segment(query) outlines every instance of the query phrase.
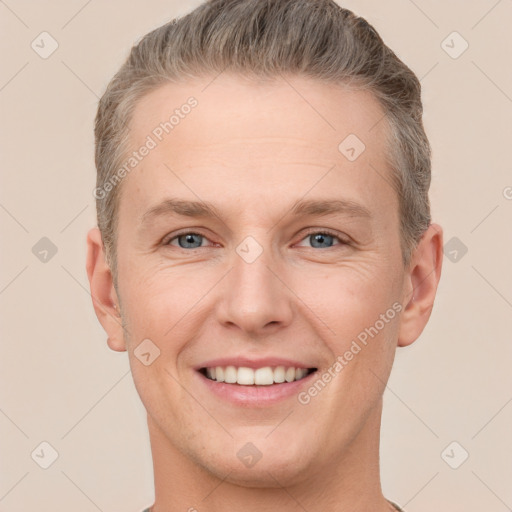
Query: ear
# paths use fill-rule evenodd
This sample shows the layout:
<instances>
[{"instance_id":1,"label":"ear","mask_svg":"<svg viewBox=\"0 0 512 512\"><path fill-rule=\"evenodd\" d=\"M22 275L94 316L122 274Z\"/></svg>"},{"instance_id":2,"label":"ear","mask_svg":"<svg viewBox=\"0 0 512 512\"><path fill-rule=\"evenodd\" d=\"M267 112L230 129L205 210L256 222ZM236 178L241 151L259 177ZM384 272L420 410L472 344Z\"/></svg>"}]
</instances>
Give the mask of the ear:
<instances>
[{"instance_id":1,"label":"ear","mask_svg":"<svg viewBox=\"0 0 512 512\"><path fill-rule=\"evenodd\" d=\"M87 255L86 268L89 281L93 305L98 319L106 332L108 336L107 343L112 350L119 351L126 351L123 328L120 313L120 306L113 282L112 273L106 261L104 247L101 234L98 228L93 228L88 232L87 239Z\"/></svg>"},{"instance_id":2,"label":"ear","mask_svg":"<svg viewBox=\"0 0 512 512\"><path fill-rule=\"evenodd\" d=\"M438 284L440 279L443 257L443 231L440 225L430 224L412 255L410 265L405 277L404 288L405 294L404 301L407 305L402 313L398 342L398 346L407 346L411 344L420 336L430 317L433 306Z\"/></svg>"}]
</instances>

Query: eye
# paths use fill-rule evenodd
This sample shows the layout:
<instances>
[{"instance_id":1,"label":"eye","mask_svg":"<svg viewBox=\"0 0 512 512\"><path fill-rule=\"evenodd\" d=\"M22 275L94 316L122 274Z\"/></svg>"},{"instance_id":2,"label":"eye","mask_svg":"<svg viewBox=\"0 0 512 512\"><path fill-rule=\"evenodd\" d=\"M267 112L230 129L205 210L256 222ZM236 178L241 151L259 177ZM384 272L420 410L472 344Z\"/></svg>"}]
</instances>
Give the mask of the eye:
<instances>
[{"instance_id":1,"label":"eye","mask_svg":"<svg viewBox=\"0 0 512 512\"><path fill-rule=\"evenodd\" d=\"M176 240L179 248L186 249L194 249L202 247L202 242L207 239L204 235L194 232L183 232L163 242L163 245L170 245L175 246L177 245L171 242Z\"/></svg>"},{"instance_id":2,"label":"eye","mask_svg":"<svg viewBox=\"0 0 512 512\"><path fill-rule=\"evenodd\" d=\"M350 241L340 236L335 232L326 229L322 230L312 230L300 241L309 240L312 248L330 248L336 245L344 246L350 244ZM197 249L203 247L203 242L209 239L205 236L196 232L189 231L176 234L176 235L161 243L165 246L171 246L178 247L182 249ZM332 243L337 240L338 244Z\"/></svg>"},{"instance_id":3,"label":"eye","mask_svg":"<svg viewBox=\"0 0 512 512\"><path fill-rule=\"evenodd\" d=\"M333 247L333 241L336 240L340 242L338 245L349 245L349 241L341 237L333 231L327 230L315 231L310 231L303 240L309 240L313 248L328 248Z\"/></svg>"}]
</instances>

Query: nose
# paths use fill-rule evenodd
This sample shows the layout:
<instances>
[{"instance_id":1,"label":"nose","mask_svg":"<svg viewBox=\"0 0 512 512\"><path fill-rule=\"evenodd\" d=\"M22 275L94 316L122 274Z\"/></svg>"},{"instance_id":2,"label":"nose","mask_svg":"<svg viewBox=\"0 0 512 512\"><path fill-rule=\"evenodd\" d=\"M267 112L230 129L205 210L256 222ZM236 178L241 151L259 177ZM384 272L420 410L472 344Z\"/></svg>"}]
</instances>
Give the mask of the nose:
<instances>
[{"instance_id":1,"label":"nose","mask_svg":"<svg viewBox=\"0 0 512 512\"><path fill-rule=\"evenodd\" d=\"M219 322L232 329L236 328L252 336L269 334L290 324L293 316L293 293L287 286L282 264L272 256L270 248L265 248L253 262L250 252L256 250L253 244L248 253L243 251L244 247L239 245L239 251L234 253L231 262L231 270L223 281L219 296L219 301L217 310Z\"/></svg>"}]
</instances>

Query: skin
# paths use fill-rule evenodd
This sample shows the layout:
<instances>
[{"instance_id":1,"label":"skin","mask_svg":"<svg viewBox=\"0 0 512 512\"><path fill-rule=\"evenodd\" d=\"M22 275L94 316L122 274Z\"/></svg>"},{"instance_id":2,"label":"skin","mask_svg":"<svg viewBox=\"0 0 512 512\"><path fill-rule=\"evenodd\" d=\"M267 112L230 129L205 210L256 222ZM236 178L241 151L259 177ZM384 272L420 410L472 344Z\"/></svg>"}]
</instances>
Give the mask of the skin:
<instances>
[{"instance_id":1,"label":"skin","mask_svg":"<svg viewBox=\"0 0 512 512\"><path fill-rule=\"evenodd\" d=\"M419 337L430 316L441 272L443 235L441 226L432 223L418 245L407 268L402 265L399 234L398 197L389 184L390 169L384 164L386 125L380 105L370 93L347 89L296 76L269 82L252 82L224 72L212 82L212 77L162 86L138 101L129 133L136 149L160 122L193 95L199 103L123 181L119 212L117 290L106 262L98 228L89 231L87 267L94 307L112 350L128 352L135 385L146 409L154 466L155 490L154 512L196 510L203 512L232 510L263 511L329 510L359 512L392 510L382 493L379 474L379 437L383 394L397 348L409 345ZM404 309L387 323L321 392L305 406L294 396L276 405L260 408L235 406L211 394L192 367L212 358L242 355L252 357L281 356L307 361L324 373L364 329L372 325L395 303ZM144 212L171 196L179 199L213 202L220 217L190 218L169 213L141 225ZM371 218L346 214L292 216L291 207L298 199L334 199L348 199L369 209ZM338 145L351 132L365 142L366 150L352 163L338 150ZM256 239L264 252L249 265L235 250L248 235ZM133 352L148 337L160 349L160 356L146 367ZM235 454L249 441L263 454L255 465L247 468ZM192 240L192 248L186 248L187 237L174 238L179 230L203 235ZM313 234L334 229L336 236L317 241Z\"/></svg>"}]
</instances>

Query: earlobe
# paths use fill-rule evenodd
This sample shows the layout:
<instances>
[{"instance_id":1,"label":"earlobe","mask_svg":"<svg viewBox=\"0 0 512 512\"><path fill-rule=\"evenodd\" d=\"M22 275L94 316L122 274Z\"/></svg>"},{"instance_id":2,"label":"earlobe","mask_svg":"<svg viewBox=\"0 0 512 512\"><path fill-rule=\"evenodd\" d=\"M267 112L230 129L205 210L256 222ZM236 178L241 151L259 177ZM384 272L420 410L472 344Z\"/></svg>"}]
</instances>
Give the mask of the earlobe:
<instances>
[{"instance_id":1,"label":"earlobe","mask_svg":"<svg viewBox=\"0 0 512 512\"><path fill-rule=\"evenodd\" d=\"M110 269L106 262L104 248L100 232L98 228L93 228L88 232L87 239L87 256L86 267L94 309L97 317L107 334L107 344L112 350L119 351L125 351L126 349L121 319L116 292L113 283L112 274Z\"/></svg>"},{"instance_id":2,"label":"earlobe","mask_svg":"<svg viewBox=\"0 0 512 512\"><path fill-rule=\"evenodd\" d=\"M402 313L398 342L398 346L407 346L413 343L420 335L424 329L430 317L434 302L441 273L443 253L443 232L441 226L432 223L424 234L412 256L410 266L406 278L403 303L407 304Z\"/></svg>"}]
</instances>

